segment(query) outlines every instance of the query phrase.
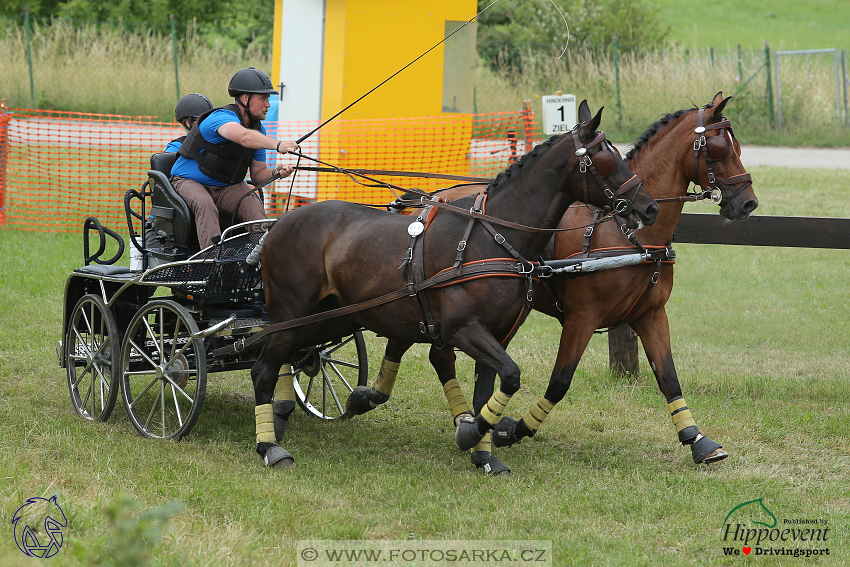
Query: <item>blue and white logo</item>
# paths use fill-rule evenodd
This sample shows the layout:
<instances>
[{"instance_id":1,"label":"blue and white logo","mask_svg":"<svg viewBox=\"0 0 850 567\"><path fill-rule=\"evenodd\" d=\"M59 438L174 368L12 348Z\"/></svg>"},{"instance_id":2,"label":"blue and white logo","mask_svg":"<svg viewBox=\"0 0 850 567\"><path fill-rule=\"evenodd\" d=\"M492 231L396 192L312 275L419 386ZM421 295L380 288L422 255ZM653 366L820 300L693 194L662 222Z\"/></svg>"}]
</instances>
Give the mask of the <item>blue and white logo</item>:
<instances>
[{"instance_id":1,"label":"blue and white logo","mask_svg":"<svg viewBox=\"0 0 850 567\"><path fill-rule=\"evenodd\" d=\"M56 501L57 496L48 499L37 497L30 498L17 510L12 519L16 544L25 555L38 558L48 558L56 555L63 545L63 537L62 528L67 527L68 522L63 510Z\"/></svg>"}]
</instances>

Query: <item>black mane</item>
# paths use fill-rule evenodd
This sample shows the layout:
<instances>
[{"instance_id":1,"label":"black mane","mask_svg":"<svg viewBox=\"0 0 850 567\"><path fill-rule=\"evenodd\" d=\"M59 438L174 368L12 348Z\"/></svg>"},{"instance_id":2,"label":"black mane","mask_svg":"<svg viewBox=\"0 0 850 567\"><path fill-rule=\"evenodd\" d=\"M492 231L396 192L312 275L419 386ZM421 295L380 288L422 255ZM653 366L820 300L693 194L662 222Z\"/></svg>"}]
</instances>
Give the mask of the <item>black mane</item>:
<instances>
[{"instance_id":1,"label":"black mane","mask_svg":"<svg viewBox=\"0 0 850 567\"><path fill-rule=\"evenodd\" d=\"M486 190L488 192L492 189L496 188L499 184L514 173L520 168L527 165L531 162L535 161L538 155L545 152L564 138L568 134L554 135L544 142L536 146L530 151L519 158L519 160L509 165L504 171L499 173L488 186Z\"/></svg>"},{"instance_id":2,"label":"black mane","mask_svg":"<svg viewBox=\"0 0 850 567\"><path fill-rule=\"evenodd\" d=\"M649 126L645 132L635 140L633 147L627 153L623 159L627 162L632 159L637 152L661 129L668 124L677 120L682 116L698 109L694 107L687 109L682 109L675 112L666 114L656 122Z\"/></svg>"}]
</instances>

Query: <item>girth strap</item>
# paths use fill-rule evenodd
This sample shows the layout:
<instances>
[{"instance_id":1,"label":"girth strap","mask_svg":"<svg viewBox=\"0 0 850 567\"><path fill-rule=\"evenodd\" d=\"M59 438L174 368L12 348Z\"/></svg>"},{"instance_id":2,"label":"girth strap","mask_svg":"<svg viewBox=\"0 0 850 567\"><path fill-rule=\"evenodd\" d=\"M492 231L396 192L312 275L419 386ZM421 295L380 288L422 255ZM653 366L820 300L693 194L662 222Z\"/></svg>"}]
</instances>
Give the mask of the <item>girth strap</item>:
<instances>
[{"instance_id":1,"label":"girth strap","mask_svg":"<svg viewBox=\"0 0 850 567\"><path fill-rule=\"evenodd\" d=\"M413 286L411 290L408 286L362 302L270 325L261 331L245 339L237 341L230 345L216 349L211 354L216 357L240 352L254 345L269 334L322 321L328 319L342 316L376 307L421 291L430 287L450 285L457 280L466 280L474 277L495 276L522 277L525 273L524 266L512 260L502 259L497 259L466 264L462 267L460 279L456 277L453 270L445 270Z\"/></svg>"}]
</instances>

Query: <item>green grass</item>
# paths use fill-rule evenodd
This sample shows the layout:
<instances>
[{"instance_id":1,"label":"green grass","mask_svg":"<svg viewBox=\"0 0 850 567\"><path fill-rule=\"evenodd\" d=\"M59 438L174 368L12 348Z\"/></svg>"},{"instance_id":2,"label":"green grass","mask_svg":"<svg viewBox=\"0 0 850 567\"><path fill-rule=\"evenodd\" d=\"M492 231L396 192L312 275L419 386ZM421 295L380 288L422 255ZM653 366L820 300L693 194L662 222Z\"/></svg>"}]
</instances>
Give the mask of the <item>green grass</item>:
<instances>
[{"instance_id":1,"label":"green grass","mask_svg":"<svg viewBox=\"0 0 850 567\"><path fill-rule=\"evenodd\" d=\"M292 471L264 471L254 451L252 388L247 372L210 375L205 409L192 433L180 444L139 439L119 404L108 424L88 424L75 415L53 350L59 335L64 280L81 259L81 235L41 234L1 229L0 240L0 512L7 520L28 497L56 494L70 519L65 546L52 560L57 565L106 564L112 551L122 550L143 565L294 565L299 539L552 540L556 565L739 565L750 559L723 557L720 527L730 509L760 496L777 518L826 518L831 528L830 557L803 560L759 557L759 565L850 565L850 428L848 323L850 251L677 245L676 289L668 305L676 364L688 403L703 432L724 445L731 457L713 466L694 466L689 451L678 444L662 398L643 358L639 376L621 380L608 373L606 337L594 337L566 399L558 405L536 437L497 454L514 469L512 480L483 478L453 446L453 431L442 392L421 344L406 355L392 400L372 413L344 423L324 423L295 412L285 446L299 461ZM763 213L848 216L846 194L850 173L761 167L751 170ZM523 384L508 411L518 418L544 389L557 349L558 324L534 313L509 349L523 370ZM8 527L0 545L0 565L38 565L17 550ZM383 352L383 340L369 335L368 351L373 375ZM461 384L470 396L472 362L460 357ZM688 204L688 212L712 211L709 205ZM133 505L149 511L150 518L132 515ZM156 530L168 516L171 521L160 536ZM183 507L159 508L177 500Z\"/></svg>"},{"instance_id":2,"label":"green grass","mask_svg":"<svg viewBox=\"0 0 850 567\"><path fill-rule=\"evenodd\" d=\"M717 0L709 6L699 6L679 0L659 0L663 20L671 27L671 39L691 48L706 48L713 47L718 50L734 49L740 43L743 49L763 49L766 40L773 50L815 49L822 48L850 48L850 38L847 33L847 23L850 19L850 4L843 0L814 0L803 2L791 0L757 0L745 2L730 0Z\"/></svg>"}]
</instances>

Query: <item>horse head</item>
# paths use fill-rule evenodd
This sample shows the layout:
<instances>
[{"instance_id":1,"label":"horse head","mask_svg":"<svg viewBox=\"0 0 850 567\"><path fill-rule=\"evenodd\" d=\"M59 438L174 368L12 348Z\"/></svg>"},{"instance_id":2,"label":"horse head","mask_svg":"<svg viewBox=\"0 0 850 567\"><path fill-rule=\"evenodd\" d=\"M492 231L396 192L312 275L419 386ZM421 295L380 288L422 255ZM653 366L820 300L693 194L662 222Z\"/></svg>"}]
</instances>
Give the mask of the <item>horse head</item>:
<instances>
[{"instance_id":1,"label":"horse head","mask_svg":"<svg viewBox=\"0 0 850 567\"><path fill-rule=\"evenodd\" d=\"M701 186L702 190L711 192L713 201L720 205L720 215L731 220L744 220L758 207L758 201L753 191L751 177L746 171L740 159L741 147L733 132L730 121L721 114L731 97L723 98L722 91L716 94L712 102L701 109L695 114L694 166L694 175L690 178Z\"/></svg>"},{"instance_id":2,"label":"horse head","mask_svg":"<svg viewBox=\"0 0 850 567\"><path fill-rule=\"evenodd\" d=\"M603 107L593 116L585 99L579 104L578 117L579 123L572 133L576 156L579 160L579 171L586 175L583 181L584 191L583 202L607 207L612 212L624 218L628 227L634 229L653 224L659 211L658 204L644 188L640 179L633 174L616 149L607 141L604 132L598 131ZM593 176L587 175L589 170ZM593 184L593 191L589 189Z\"/></svg>"}]
</instances>

